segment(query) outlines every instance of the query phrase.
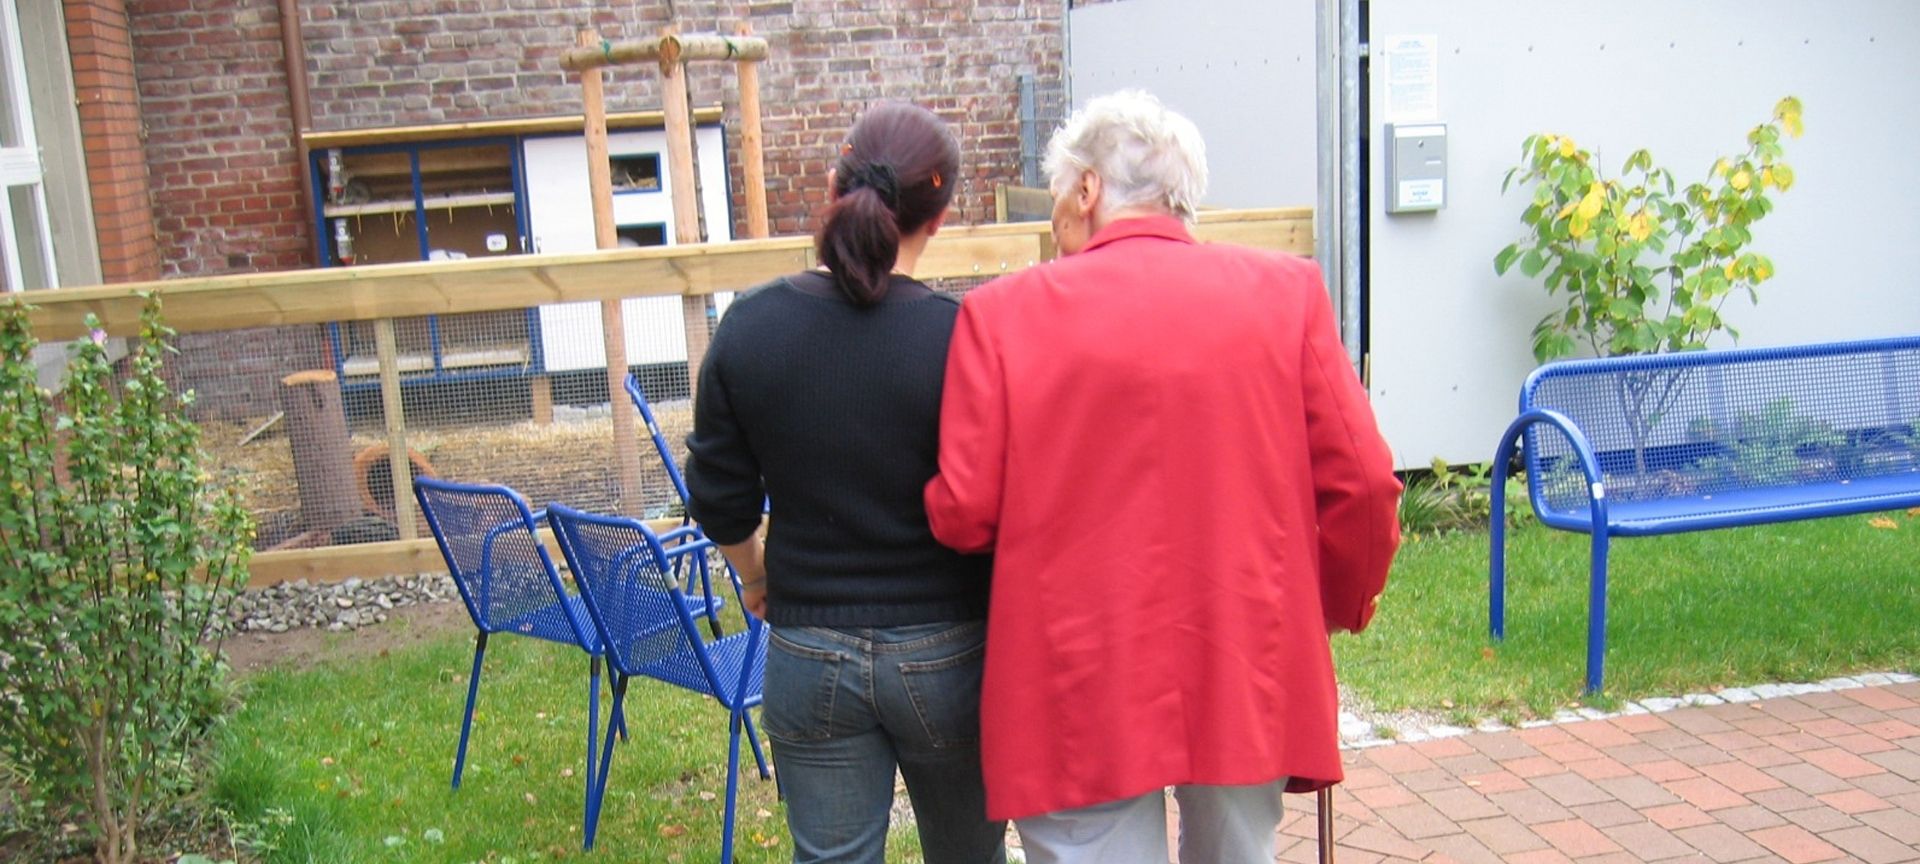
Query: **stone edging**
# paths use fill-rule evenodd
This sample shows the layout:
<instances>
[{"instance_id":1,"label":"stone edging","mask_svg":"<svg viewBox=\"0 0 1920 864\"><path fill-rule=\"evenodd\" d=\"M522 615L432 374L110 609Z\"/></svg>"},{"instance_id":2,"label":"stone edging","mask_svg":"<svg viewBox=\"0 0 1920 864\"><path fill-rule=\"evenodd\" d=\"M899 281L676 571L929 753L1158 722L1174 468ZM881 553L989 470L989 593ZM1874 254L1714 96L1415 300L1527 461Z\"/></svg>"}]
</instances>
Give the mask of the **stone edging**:
<instances>
[{"instance_id":1,"label":"stone edging","mask_svg":"<svg viewBox=\"0 0 1920 864\"><path fill-rule=\"evenodd\" d=\"M1482 732L1498 732L1641 714L1661 713L1679 708L1750 702L1759 700L1920 681L1920 677L1904 672L1892 671L1833 678L1811 683L1773 683L1744 687L1723 688L1709 693L1694 693L1676 697L1651 697L1625 702L1620 710L1608 712L1586 707L1558 710L1552 717L1525 721L1514 727L1489 718L1469 728L1431 721L1435 716L1420 712L1368 715L1342 710L1338 718L1342 750L1360 749L1452 737ZM1389 725L1398 733L1391 737L1378 735L1377 729L1382 725Z\"/></svg>"}]
</instances>

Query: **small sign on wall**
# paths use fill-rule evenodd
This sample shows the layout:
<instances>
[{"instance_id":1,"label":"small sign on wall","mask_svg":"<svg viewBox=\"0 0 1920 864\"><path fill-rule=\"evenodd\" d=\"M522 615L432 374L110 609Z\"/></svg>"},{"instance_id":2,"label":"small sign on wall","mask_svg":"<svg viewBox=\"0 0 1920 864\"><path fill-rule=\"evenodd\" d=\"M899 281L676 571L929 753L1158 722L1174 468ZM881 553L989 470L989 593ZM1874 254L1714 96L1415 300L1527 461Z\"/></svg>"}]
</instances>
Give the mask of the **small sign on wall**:
<instances>
[{"instance_id":1,"label":"small sign on wall","mask_svg":"<svg viewBox=\"0 0 1920 864\"><path fill-rule=\"evenodd\" d=\"M1437 90L1438 36L1430 35L1390 35L1385 38L1381 53L1384 58L1385 107L1383 120L1388 123L1401 124L1434 122L1439 116Z\"/></svg>"},{"instance_id":2,"label":"small sign on wall","mask_svg":"<svg viewBox=\"0 0 1920 864\"><path fill-rule=\"evenodd\" d=\"M1387 124L1386 171L1388 189L1387 212L1394 213L1435 211L1444 208L1446 200L1446 124L1426 123L1414 125Z\"/></svg>"}]
</instances>

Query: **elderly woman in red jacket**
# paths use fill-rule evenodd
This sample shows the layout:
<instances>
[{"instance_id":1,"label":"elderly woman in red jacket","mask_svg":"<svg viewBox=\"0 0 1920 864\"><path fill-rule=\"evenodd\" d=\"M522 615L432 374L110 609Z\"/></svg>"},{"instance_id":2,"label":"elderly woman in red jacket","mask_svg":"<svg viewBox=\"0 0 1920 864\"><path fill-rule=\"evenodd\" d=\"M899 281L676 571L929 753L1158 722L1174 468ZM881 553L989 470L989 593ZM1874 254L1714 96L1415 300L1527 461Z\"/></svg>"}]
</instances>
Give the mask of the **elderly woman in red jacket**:
<instances>
[{"instance_id":1,"label":"elderly woman in red jacket","mask_svg":"<svg viewBox=\"0 0 1920 864\"><path fill-rule=\"evenodd\" d=\"M1093 100L1053 138L1047 159L1059 260L997 280L965 296L950 348L941 415L939 469L924 496L933 533L955 550L996 552L982 705L982 743L989 818L1015 818L1029 862L1166 862L1165 788L1179 801L1181 862L1271 862L1283 791L1311 791L1342 779L1328 632L1366 627L1398 543L1397 480L1363 389L1339 340L1330 302L1315 264L1294 256L1195 241L1188 230L1207 180L1203 144L1194 126L1145 93L1127 92Z\"/></svg>"}]
</instances>

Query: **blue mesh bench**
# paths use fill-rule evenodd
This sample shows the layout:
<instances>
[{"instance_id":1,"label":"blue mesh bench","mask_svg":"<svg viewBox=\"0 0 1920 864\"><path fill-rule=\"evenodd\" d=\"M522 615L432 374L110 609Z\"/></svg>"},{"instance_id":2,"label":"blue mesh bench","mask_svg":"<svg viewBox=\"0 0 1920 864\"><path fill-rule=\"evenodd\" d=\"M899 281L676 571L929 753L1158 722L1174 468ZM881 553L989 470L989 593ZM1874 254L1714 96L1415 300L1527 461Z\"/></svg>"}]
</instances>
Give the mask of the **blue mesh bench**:
<instances>
[{"instance_id":1,"label":"blue mesh bench","mask_svg":"<svg viewBox=\"0 0 1920 864\"><path fill-rule=\"evenodd\" d=\"M1603 687L1608 544L1611 537L1645 536L1899 509L1920 505L1920 336L1791 347L1687 352L1556 362L1537 369L1522 386L1518 416L1502 435L1493 464L1489 613L1493 638L1505 636L1504 490L1510 461L1522 441L1529 499L1541 522L1551 528L1591 534L1587 691Z\"/></svg>"}]
</instances>

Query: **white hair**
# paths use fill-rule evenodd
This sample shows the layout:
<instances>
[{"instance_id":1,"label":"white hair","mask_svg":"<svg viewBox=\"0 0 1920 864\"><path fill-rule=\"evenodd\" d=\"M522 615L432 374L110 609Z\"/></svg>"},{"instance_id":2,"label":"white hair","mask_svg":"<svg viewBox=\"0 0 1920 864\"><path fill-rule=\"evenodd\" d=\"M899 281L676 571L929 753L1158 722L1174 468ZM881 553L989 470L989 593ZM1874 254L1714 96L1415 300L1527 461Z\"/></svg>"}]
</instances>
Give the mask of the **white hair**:
<instances>
[{"instance_id":1,"label":"white hair","mask_svg":"<svg viewBox=\"0 0 1920 864\"><path fill-rule=\"evenodd\" d=\"M1104 211L1139 207L1163 211L1193 224L1197 208L1208 184L1204 142L1196 126L1185 117L1165 107L1155 96L1140 90L1125 90L1093 99L1086 106L1075 112L1050 140L1044 165L1052 192L1057 196L1068 191L1086 170L1099 176L1104 187L1100 208Z\"/></svg>"}]
</instances>

